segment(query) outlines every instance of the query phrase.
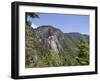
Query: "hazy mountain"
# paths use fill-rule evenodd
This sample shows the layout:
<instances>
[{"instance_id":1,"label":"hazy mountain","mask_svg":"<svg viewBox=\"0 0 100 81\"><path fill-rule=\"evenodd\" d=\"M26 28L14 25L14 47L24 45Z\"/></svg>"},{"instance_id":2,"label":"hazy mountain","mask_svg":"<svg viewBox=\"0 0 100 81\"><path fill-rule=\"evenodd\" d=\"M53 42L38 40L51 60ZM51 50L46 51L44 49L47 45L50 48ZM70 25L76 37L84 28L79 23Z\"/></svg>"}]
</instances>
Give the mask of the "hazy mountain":
<instances>
[{"instance_id":1,"label":"hazy mountain","mask_svg":"<svg viewBox=\"0 0 100 81\"><path fill-rule=\"evenodd\" d=\"M35 29L34 29L31 27L27 25L26 24L25 31L25 43L26 49L25 47L26 53L26 67L42 67L59 66L63 66L67 65L65 66L79 65L79 63L76 58L77 56L78 58L78 51L80 43L81 38L84 38L87 42L88 44L89 40L89 36L88 35L84 35L79 33L64 33L59 29L58 29L55 27L48 25L44 25L39 27Z\"/></svg>"}]
</instances>

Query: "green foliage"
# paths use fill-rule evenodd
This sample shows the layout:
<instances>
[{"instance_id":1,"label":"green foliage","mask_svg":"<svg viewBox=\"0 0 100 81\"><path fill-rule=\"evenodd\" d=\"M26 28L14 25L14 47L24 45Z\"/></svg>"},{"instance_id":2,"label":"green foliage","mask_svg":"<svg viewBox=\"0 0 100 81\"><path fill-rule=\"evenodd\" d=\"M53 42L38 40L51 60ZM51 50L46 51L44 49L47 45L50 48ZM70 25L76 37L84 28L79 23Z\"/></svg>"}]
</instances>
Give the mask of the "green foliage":
<instances>
[{"instance_id":1,"label":"green foliage","mask_svg":"<svg viewBox=\"0 0 100 81\"><path fill-rule=\"evenodd\" d=\"M62 64L61 58L60 58L59 54L56 53L52 50L50 50L50 53L49 53L47 58L50 66L61 66Z\"/></svg>"},{"instance_id":2,"label":"green foliage","mask_svg":"<svg viewBox=\"0 0 100 81\"><path fill-rule=\"evenodd\" d=\"M78 62L82 65L85 65L89 64L89 46L87 42L84 38L81 38L80 42L79 53L77 58Z\"/></svg>"},{"instance_id":3,"label":"green foliage","mask_svg":"<svg viewBox=\"0 0 100 81\"><path fill-rule=\"evenodd\" d=\"M35 13L32 12L31 14L31 12L29 13L30 12L26 13L26 23L27 25L31 26L32 22L31 21L27 19L28 17L35 18L39 18L39 16Z\"/></svg>"},{"instance_id":4,"label":"green foliage","mask_svg":"<svg viewBox=\"0 0 100 81\"><path fill-rule=\"evenodd\" d=\"M83 36L80 40L80 41L77 39L73 39L75 38L71 36L70 38L69 36L69 40L67 36L65 39L66 40L63 40L59 39L59 43L63 44L62 45L62 49L59 49L59 53L57 53L53 50L47 47L47 42L44 40L46 40L45 38L41 39L42 41L41 43L37 37L36 30L34 29L30 26L26 24L25 29L25 54L26 52L25 57L25 66L26 68L41 67L51 67L66 66L70 66L85 65L89 64L89 44L86 39L87 38L83 38ZM54 32L50 29L47 34L51 36L52 36L52 32Z\"/></svg>"},{"instance_id":5,"label":"green foliage","mask_svg":"<svg viewBox=\"0 0 100 81\"><path fill-rule=\"evenodd\" d=\"M27 18L29 16L32 18L39 18L39 16L35 13L32 12L31 14L31 12L29 13L30 12L26 13Z\"/></svg>"}]
</instances>

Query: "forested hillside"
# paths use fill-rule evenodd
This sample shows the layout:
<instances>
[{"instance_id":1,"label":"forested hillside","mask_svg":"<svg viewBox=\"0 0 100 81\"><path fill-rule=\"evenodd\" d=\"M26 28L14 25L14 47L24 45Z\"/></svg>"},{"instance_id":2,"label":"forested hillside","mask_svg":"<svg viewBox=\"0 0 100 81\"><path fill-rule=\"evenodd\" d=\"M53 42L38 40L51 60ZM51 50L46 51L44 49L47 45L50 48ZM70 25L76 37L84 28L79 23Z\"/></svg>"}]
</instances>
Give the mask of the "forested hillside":
<instances>
[{"instance_id":1,"label":"forested hillside","mask_svg":"<svg viewBox=\"0 0 100 81\"><path fill-rule=\"evenodd\" d=\"M25 56L26 54L25 61L25 66L26 68L41 67L49 67L66 66L73 66L84 65L88 65L89 63L89 36L87 35L82 34L73 32L69 33L64 33L59 29L58 29L55 27L49 25L45 25L38 27L34 29L30 26L31 25L26 24L25 29Z\"/></svg>"}]
</instances>

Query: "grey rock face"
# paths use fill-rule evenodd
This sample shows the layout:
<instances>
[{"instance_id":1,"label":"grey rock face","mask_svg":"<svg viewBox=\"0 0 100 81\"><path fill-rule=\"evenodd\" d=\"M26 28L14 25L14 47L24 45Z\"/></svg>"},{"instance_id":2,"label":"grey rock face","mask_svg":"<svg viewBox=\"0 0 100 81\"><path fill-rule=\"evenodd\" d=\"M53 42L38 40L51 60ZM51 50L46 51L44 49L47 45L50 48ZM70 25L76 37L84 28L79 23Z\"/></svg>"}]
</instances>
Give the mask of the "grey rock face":
<instances>
[{"instance_id":1,"label":"grey rock face","mask_svg":"<svg viewBox=\"0 0 100 81\"><path fill-rule=\"evenodd\" d=\"M62 49L63 39L64 41L64 35L62 31L58 29L51 26L45 26L47 25L39 27L38 27L36 31L36 35L39 41L43 43L43 45L44 45L48 48L53 50L57 53L59 53L59 50Z\"/></svg>"}]
</instances>

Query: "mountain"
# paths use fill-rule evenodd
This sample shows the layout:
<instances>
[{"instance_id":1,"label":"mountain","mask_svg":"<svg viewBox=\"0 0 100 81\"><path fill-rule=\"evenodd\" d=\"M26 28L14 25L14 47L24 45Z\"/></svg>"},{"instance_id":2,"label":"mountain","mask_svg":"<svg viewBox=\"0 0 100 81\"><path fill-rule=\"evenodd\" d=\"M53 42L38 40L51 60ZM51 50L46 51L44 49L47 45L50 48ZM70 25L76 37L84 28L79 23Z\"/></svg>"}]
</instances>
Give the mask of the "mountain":
<instances>
[{"instance_id":1,"label":"mountain","mask_svg":"<svg viewBox=\"0 0 100 81\"><path fill-rule=\"evenodd\" d=\"M26 68L39 67L52 67L57 66L55 67L60 66L71 66L80 65L79 61L76 58L78 57L78 53L80 45L80 42L81 38L85 38L83 39L87 41L88 44L89 40L89 36L88 35L84 35L79 33L64 33L59 29L55 27L48 25L44 25L37 27L39 28L34 29L31 27L27 25L26 24L25 31L25 51L26 55L25 60L25 64Z\"/></svg>"},{"instance_id":2,"label":"mountain","mask_svg":"<svg viewBox=\"0 0 100 81\"><path fill-rule=\"evenodd\" d=\"M56 53L60 52L58 51L63 48L64 42L63 44L64 39L64 35L62 31L58 29L51 26L45 26L47 25L38 27L36 31L36 35L38 39L45 47L50 49L56 52Z\"/></svg>"},{"instance_id":3,"label":"mountain","mask_svg":"<svg viewBox=\"0 0 100 81\"><path fill-rule=\"evenodd\" d=\"M67 45L72 48L75 47L79 47L80 41L80 39L83 37L89 44L89 35L79 34L81 33L76 32L72 32L70 33L64 33L64 34L66 41L68 41Z\"/></svg>"}]
</instances>

